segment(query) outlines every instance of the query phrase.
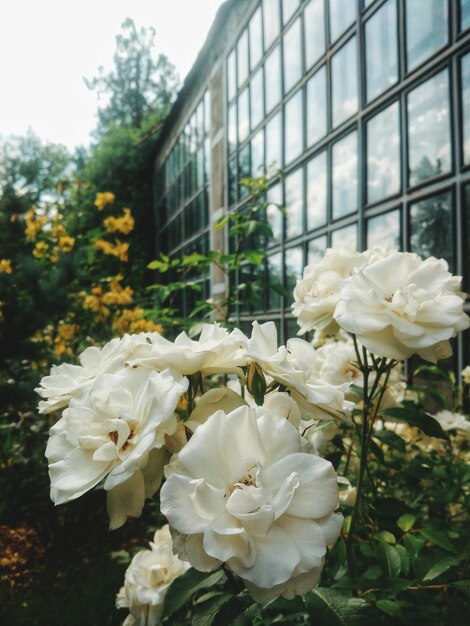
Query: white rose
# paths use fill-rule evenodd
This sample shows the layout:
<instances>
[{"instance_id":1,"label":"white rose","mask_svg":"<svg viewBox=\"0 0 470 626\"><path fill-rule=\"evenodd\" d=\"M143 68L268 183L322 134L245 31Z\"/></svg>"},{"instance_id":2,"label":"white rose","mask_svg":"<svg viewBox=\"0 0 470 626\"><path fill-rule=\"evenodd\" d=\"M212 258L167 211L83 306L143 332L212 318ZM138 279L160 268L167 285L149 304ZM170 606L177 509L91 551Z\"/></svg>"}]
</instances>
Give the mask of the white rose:
<instances>
[{"instance_id":1,"label":"white rose","mask_svg":"<svg viewBox=\"0 0 470 626\"><path fill-rule=\"evenodd\" d=\"M443 410L432 416L436 419L444 431L455 430L459 431L468 435L470 435L470 421L468 421L464 415L446 410Z\"/></svg>"},{"instance_id":2,"label":"white rose","mask_svg":"<svg viewBox=\"0 0 470 626\"><path fill-rule=\"evenodd\" d=\"M339 327L333 316L337 304L339 300L342 280L350 276L355 268L363 266L372 260L387 255L389 251L376 249L360 253L341 247L337 250L327 249L324 257L320 263L305 267L302 279L297 281L294 293L293 313L300 327L299 335L314 329L322 331L327 335L334 335L339 331Z\"/></svg>"},{"instance_id":3,"label":"white rose","mask_svg":"<svg viewBox=\"0 0 470 626\"><path fill-rule=\"evenodd\" d=\"M470 385L470 365L469 365L464 368L461 373L464 384L469 385Z\"/></svg>"},{"instance_id":4,"label":"white rose","mask_svg":"<svg viewBox=\"0 0 470 626\"><path fill-rule=\"evenodd\" d=\"M129 361L130 365L139 365L160 371L169 367L173 368L185 375L190 375L200 372L205 374L238 373L241 366L246 365L245 350L247 339L238 329L229 332L218 324L204 324L200 337L197 341L192 339L184 332L177 336L174 342L169 341L157 333L153 333L151 342L138 346Z\"/></svg>"},{"instance_id":5,"label":"white rose","mask_svg":"<svg viewBox=\"0 0 470 626\"><path fill-rule=\"evenodd\" d=\"M168 525L156 531L153 542L150 543L151 549L138 552L133 558L125 574L124 585L117 595L116 604L117 608L129 608L130 614L124 623L127 626L157 626L163 613L165 596L169 587L173 581L190 567L188 563L181 561L173 554L172 545L172 540Z\"/></svg>"},{"instance_id":6,"label":"white rose","mask_svg":"<svg viewBox=\"0 0 470 626\"><path fill-rule=\"evenodd\" d=\"M39 412L45 414L63 408L68 405L71 398L76 396L85 387L89 386L98 375L105 373L114 373L125 366L125 362L135 347L141 343L145 343L152 334L146 333L132 335L125 334L122 338L113 339L101 348L93 346L86 349L79 357L80 365L62 364L58 366L52 366L50 375L43 377L39 387L34 390L45 400L39 402Z\"/></svg>"},{"instance_id":7,"label":"white rose","mask_svg":"<svg viewBox=\"0 0 470 626\"><path fill-rule=\"evenodd\" d=\"M355 334L360 342L373 354L402 361L414 354L433 362L451 355L452 351L448 340L459 332L469 327L470 321L463 311L464 294L460 292L460 278L451 276L446 262L432 257L422 261L417 255L409 253L396 253L359 270L342 283L341 296L333 317L343 329Z\"/></svg>"},{"instance_id":8,"label":"white rose","mask_svg":"<svg viewBox=\"0 0 470 626\"><path fill-rule=\"evenodd\" d=\"M241 396L230 388L224 387L211 389L202 395L198 400L196 406L185 423L186 427L193 431L200 425L206 421L213 414L220 409L226 413L228 413L241 406L246 406L247 404Z\"/></svg>"},{"instance_id":9,"label":"white rose","mask_svg":"<svg viewBox=\"0 0 470 626\"><path fill-rule=\"evenodd\" d=\"M348 413L353 405L344 398L350 383L339 385L333 385L321 379L318 373L317 355L315 349L307 342L298 338L289 340L286 346L277 347L277 331L274 323L270 322L260 325L254 321L252 335L248 343L248 356L259 364L265 373L287 388L301 409L303 418L312 417L321 418L327 416L332 416L345 421L349 421Z\"/></svg>"},{"instance_id":10,"label":"white rose","mask_svg":"<svg viewBox=\"0 0 470 626\"><path fill-rule=\"evenodd\" d=\"M140 515L146 497L152 495L158 487L158 477L167 458L153 449L162 448L165 435L175 432L177 423L174 411L180 397L187 389L188 380L168 370L160 374L143 368L126 368L114 374L101 374L76 397L72 398L69 408L65 409L62 417L51 429L46 451L51 481L51 497L55 504L61 504L79 497L105 479L104 488L109 492L108 505L112 529L122 525L128 515Z\"/></svg>"},{"instance_id":11,"label":"white rose","mask_svg":"<svg viewBox=\"0 0 470 626\"><path fill-rule=\"evenodd\" d=\"M306 444L296 429L286 419L262 408L241 407L227 414L217 412L198 428L188 443L165 470L167 479L161 490L161 509L174 529L180 534L179 555L201 571L212 571L223 563L243 579L254 598L258 600L280 594L290 597L296 593L301 593L317 583L327 546L339 536L343 516L334 513L338 503L338 489L335 471L330 463L315 455L302 452Z\"/></svg>"}]
</instances>

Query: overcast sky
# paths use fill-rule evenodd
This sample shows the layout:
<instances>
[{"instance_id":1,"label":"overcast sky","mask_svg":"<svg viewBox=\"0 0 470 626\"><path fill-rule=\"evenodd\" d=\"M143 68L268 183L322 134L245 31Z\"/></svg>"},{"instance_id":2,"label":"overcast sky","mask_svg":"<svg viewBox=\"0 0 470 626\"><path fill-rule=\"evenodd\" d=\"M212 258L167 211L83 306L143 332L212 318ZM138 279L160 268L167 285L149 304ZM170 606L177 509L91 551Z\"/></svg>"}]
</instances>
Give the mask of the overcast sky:
<instances>
[{"instance_id":1,"label":"overcast sky","mask_svg":"<svg viewBox=\"0 0 470 626\"><path fill-rule=\"evenodd\" d=\"M125 17L133 18L137 26L153 26L156 30L157 51L165 53L175 65L181 78L188 72L200 49L222 0L82 0L78 2L67 0L0 0L0 135L24 134L29 126L44 140L65 144L69 148L89 143L89 132L96 126L97 96L86 88L82 77L93 77L99 65L111 68L116 36Z\"/></svg>"}]
</instances>

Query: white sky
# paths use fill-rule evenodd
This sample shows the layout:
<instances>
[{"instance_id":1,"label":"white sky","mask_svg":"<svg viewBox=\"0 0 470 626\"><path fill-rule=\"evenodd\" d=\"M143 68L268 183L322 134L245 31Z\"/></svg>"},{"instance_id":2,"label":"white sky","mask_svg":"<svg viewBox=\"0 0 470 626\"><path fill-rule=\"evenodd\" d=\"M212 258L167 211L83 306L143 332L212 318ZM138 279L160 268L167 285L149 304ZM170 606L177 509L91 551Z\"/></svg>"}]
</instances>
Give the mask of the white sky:
<instances>
[{"instance_id":1,"label":"white sky","mask_svg":"<svg viewBox=\"0 0 470 626\"><path fill-rule=\"evenodd\" d=\"M98 66L111 67L115 44L115 36L120 30L120 25L127 16L133 18L138 28L151 26L155 27L157 52L164 52L175 65L182 80L196 58L222 0L82 0L78 2L69 0L0 0L0 136L25 133L30 126L41 139L63 144L70 148L89 143L89 134L96 124L97 97L86 88L82 78L96 76Z\"/></svg>"}]
</instances>

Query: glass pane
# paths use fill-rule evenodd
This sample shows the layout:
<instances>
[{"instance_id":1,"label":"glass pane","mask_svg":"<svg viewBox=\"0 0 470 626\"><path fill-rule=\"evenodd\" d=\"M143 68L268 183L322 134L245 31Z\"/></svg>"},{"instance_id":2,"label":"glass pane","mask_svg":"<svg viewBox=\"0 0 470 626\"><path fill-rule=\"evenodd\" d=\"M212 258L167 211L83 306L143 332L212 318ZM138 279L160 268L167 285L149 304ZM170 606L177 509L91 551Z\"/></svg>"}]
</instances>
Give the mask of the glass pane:
<instances>
[{"instance_id":1,"label":"glass pane","mask_svg":"<svg viewBox=\"0 0 470 626\"><path fill-rule=\"evenodd\" d=\"M332 235L332 240L331 247L336 248L343 246L351 250L357 250L357 228L356 223L333 232Z\"/></svg>"},{"instance_id":2,"label":"glass pane","mask_svg":"<svg viewBox=\"0 0 470 626\"><path fill-rule=\"evenodd\" d=\"M210 132L211 124L211 108L210 103L211 105L210 96L210 92L208 91L207 90L204 96L204 129L206 134Z\"/></svg>"},{"instance_id":3,"label":"glass pane","mask_svg":"<svg viewBox=\"0 0 470 626\"><path fill-rule=\"evenodd\" d=\"M356 112L358 108L358 85L356 51L356 37L352 37L333 57L332 62L332 88L333 126L336 126Z\"/></svg>"},{"instance_id":4,"label":"glass pane","mask_svg":"<svg viewBox=\"0 0 470 626\"><path fill-rule=\"evenodd\" d=\"M273 170L279 169L282 165L281 142L281 114L277 113L268 123L266 126L266 164L268 168L268 172L273 173Z\"/></svg>"},{"instance_id":5,"label":"glass pane","mask_svg":"<svg viewBox=\"0 0 470 626\"><path fill-rule=\"evenodd\" d=\"M253 137L251 141L251 169L253 177L261 177L264 173L264 129L260 129Z\"/></svg>"},{"instance_id":6,"label":"glass pane","mask_svg":"<svg viewBox=\"0 0 470 626\"><path fill-rule=\"evenodd\" d=\"M466 292L470 291L470 186L468 183L465 188L465 197L464 218L465 230L463 236L463 259L464 277L465 281L464 283Z\"/></svg>"},{"instance_id":7,"label":"glass pane","mask_svg":"<svg viewBox=\"0 0 470 626\"><path fill-rule=\"evenodd\" d=\"M448 31L447 0L407 0L406 5L406 28L407 50L407 66L409 71L414 68L440 48L446 44L448 40Z\"/></svg>"},{"instance_id":8,"label":"glass pane","mask_svg":"<svg viewBox=\"0 0 470 626\"><path fill-rule=\"evenodd\" d=\"M264 33L264 47L266 51L280 32L280 9L279 0L263 0Z\"/></svg>"},{"instance_id":9,"label":"glass pane","mask_svg":"<svg viewBox=\"0 0 470 626\"><path fill-rule=\"evenodd\" d=\"M238 71L238 87L245 81L248 76L249 69L248 62L248 33L246 29L241 36L238 42L237 47Z\"/></svg>"},{"instance_id":10,"label":"glass pane","mask_svg":"<svg viewBox=\"0 0 470 626\"><path fill-rule=\"evenodd\" d=\"M470 0L461 0L460 9L460 30L465 30L470 27Z\"/></svg>"},{"instance_id":11,"label":"glass pane","mask_svg":"<svg viewBox=\"0 0 470 626\"><path fill-rule=\"evenodd\" d=\"M307 145L311 146L324 136L327 131L327 112L326 89L326 69L324 65L307 83L306 89L307 125Z\"/></svg>"},{"instance_id":12,"label":"glass pane","mask_svg":"<svg viewBox=\"0 0 470 626\"><path fill-rule=\"evenodd\" d=\"M454 265L452 239L451 193L447 192L426 199L413 204L410 211L410 227L411 231L410 244L410 249L424 258L432 256L439 258L445 258L448 262L451 269Z\"/></svg>"},{"instance_id":13,"label":"glass pane","mask_svg":"<svg viewBox=\"0 0 470 626\"><path fill-rule=\"evenodd\" d=\"M329 0L330 32L330 43L334 42L352 23L356 17L356 0Z\"/></svg>"},{"instance_id":14,"label":"glass pane","mask_svg":"<svg viewBox=\"0 0 470 626\"><path fill-rule=\"evenodd\" d=\"M234 49L228 58L227 65L227 73L228 95L228 99L229 101L233 99L236 93L237 86L236 77L236 53Z\"/></svg>"},{"instance_id":15,"label":"glass pane","mask_svg":"<svg viewBox=\"0 0 470 626\"><path fill-rule=\"evenodd\" d=\"M367 200L369 204L375 202L400 191L400 143L399 120L399 106L397 101L389 107L371 119L367 125Z\"/></svg>"},{"instance_id":16,"label":"glass pane","mask_svg":"<svg viewBox=\"0 0 470 626\"><path fill-rule=\"evenodd\" d=\"M228 113L228 145L229 151L233 151L236 147L237 135L236 107L236 106L235 102L229 106Z\"/></svg>"},{"instance_id":17,"label":"glass pane","mask_svg":"<svg viewBox=\"0 0 470 626\"><path fill-rule=\"evenodd\" d=\"M235 157L229 161L228 171L229 175L228 188L228 201L230 206L236 203L237 199L238 184L237 165L237 158Z\"/></svg>"},{"instance_id":18,"label":"glass pane","mask_svg":"<svg viewBox=\"0 0 470 626\"><path fill-rule=\"evenodd\" d=\"M367 101L371 100L398 80L397 24L397 11L396 0L388 0L367 22L365 27L366 45L366 77Z\"/></svg>"},{"instance_id":19,"label":"glass pane","mask_svg":"<svg viewBox=\"0 0 470 626\"><path fill-rule=\"evenodd\" d=\"M286 237L287 239L300 234L303 232L303 169L299 168L294 172L287 176L285 180L285 198L286 220Z\"/></svg>"},{"instance_id":20,"label":"glass pane","mask_svg":"<svg viewBox=\"0 0 470 626\"><path fill-rule=\"evenodd\" d=\"M283 222L283 214L281 210L282 206L282 188L281 183L278 183L269 188L267 195L267 221L273 232L273 239L271 240L270 245L277 244L282 240Z\"/></svg>"},{"instance_id":21,"label":"glass pane","mask_svg":"<svg viewBox=\"0 0 470 626\"><path fill-rule=\"evenodd\" d=\"M253 69L260 60L263 54L262 39L261 7L259 7L253 16L250 22L249 27L250 53L250 67Z\"/></svg>"},{"instance_id":22,"label":"glass pane","mask_svg":"<svg viewBox=\"0 0 470 626\"><path fill-rule=\"evenodd\" d=\"M332 181L333 185L332 196L332 209L333 219L343 216L357 210L358 165L357 148L357 133L353 132L340 141L333 145L333 152Z\"/></svg>"},{"instance_id":23,"label":"glass pane","mask_svg":"<svg viewBox=\"0 0 470 626\"><path fill-rule=\"evenodd\" d=\"M286 276L286 288L290 294L292 293L296 285L296 281L302 277L304 268L303 255L303 250L301 246L288 249L285 254Z\"/></svg>"},{"instance_id":24,"label":"glass pane","mask_svg":"<svg viewBox=\"0 0 470 626\"><path fill-rule=\"evenodd\" d=\"M284 24L286 24L297 8L299 6L300 0L282 0L283 20Z\"/></svg>"},{"instance_id":25,"label":"glass pane","mask_svg":"<svg viewBox=\"0 0 470 626\"><path fill-rule=\"evenodd\" d=\"M251 128L254 129L260 122L263 118L264 114L264 105L263 83L264 85L263 76L263 68L261 67L254 75L251 81L251 91L250 95L251 99Z\"/></svg>"},{"instance_id":26,"label":"glass pane","mask_svg":"<svg viewBox=\"0 0 470 626\"><path fill-rule=\"evenodd\" d=\"M376 217L372 218L367 221L367 248L377 247L398 250L401 248L400 241L400 218L399 211L395 210Z\"/></svg>"},{"instance_id":27,"label":"glass pane","mask_svg":"<svg viewBox=\"0 0 470 626\"><path fill-rule=\"evenodd\" d=\"M433 176L446 172L451 170L449 101L448 76L447 71L443 71L413 90L408 97L409 171L410 185L416 184Z\"/></svg>"},{"instance_id":28,"label":"glass pane","mask_svg":"<svg viewBox=\"0 0 470 626\"><path fill-rule=\"evenodd\" d=\"M311 0L305 8L304 13L305 47L305 53L306 69L310 68L313 64L325 51L325 31L324 8L324 4L323 0Z\"/></svg>"},{"instance_id":29,"label":"glass pane","mask_svg":"<svg viewBox=\"0 0 470 626\"><path fill-rule=\"evenodd\" d=\"M327 217L327 164L326 151L322 153L308 162L307 167L307 230L310 230L326 223Z\"/></svg>"},{"instance_id":30,"label":"glass pane","mask_svg":"<svg viewBox=\"0 0 470 626\"><path fill-rule=\"evenodd\" d=\"M266 113L269 113L279 102L281 98L281 75L280 52L280 48L278 45L270 54L266 60L265 67L266 105Z\"/></svg>"},{"instance_id":31,"label":"glass pane","mask_svg":"<svg viewBox=\"0 0 470 626\"><path fill-rule=\"evenodd\" d=\"M303 105L302 90L300 90L285 104L285 125L284 132L285 162L286 165L301 154L303 150Z\"/></svg>"},{"instance_id":32,"label":"glass pane","mask_svg":"<svg viewBox=\"0 0 470 626\"><path fill-rule=\"evenodd\" d=\"M281 305L281 296L272 286L282 286L283 282L282 273L282 256L280 252L276 254L268 257L268 282L269 286L268 293L268 309L278 309Z\"/></svg>"},{"instance_id":33,"label":"glass pane","mask_svg":"<svg viewBox=\"0 0 470 626\"><path fill-rule=\"evenodd\" d=\"M326 235L309 241L308 246L308 254L307 265L315 265L321 261L325 253L327 246L327 240Z\"/></svg>"},{"instance_id":34,"label":"glass pane","mask_svg":"<svg viewBox=\"0 0 470 626\"><path fill-rule=\"evenodd\" d=\"M249 91L247 86L239 96L238 101L238 140L240 144L244 139L248 136L249 130Z\"/></svg>"},{"instance_id":35,"label":"glass pane","mask_svg":"<svg viewBox=\"0 0 470 626\"><path fill-rule=\"evenodd\" d=\"M242 179L249 178L251 174L250 155L250 144L248 143L239 151L238 158L238 182ZM248 189L244 185L240 185L240 195L244 196L248 193Z\"/></svg>"},{"instance_id":36,"label":"glass pane","mask_svg":"<svg viewBox=\"0 0 470 626\"><path fill-rule=\"evenodd\" d=\"M461 73L462 71L462 100L463 122L463 157L466 164L470 163L470 54L467 54L462 60Z\"/></svg>"},{"instance_id":37,"label":"glass pane","mask_svg":"<svg viewBox=\"0 0 470 626\"><path fill-rule=\"evenodd\" d=\"M284 89L287 93L292 87L302 76L301 31L300 17L299 17L289 29L284 36Z\"/></svg>"}]
</instances>

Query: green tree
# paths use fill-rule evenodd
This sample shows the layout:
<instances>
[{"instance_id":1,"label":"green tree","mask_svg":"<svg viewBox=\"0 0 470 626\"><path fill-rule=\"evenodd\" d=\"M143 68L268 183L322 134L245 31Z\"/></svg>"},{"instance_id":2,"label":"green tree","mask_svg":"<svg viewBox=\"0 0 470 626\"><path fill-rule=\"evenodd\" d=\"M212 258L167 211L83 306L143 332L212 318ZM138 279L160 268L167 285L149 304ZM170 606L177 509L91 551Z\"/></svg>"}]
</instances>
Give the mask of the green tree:
<instances>
[{"instance_id":1,"label":"green tree","mask_svg":"<svg viewBox=\"0 0 470 626\"><path fill-rule=\"evenodd\" d=\"M114 56L114 68L107 73L100 66L98 76L84 80L89 89L96 91L100 98L104 96L105 103L98 111L99 124L97 130L99 135L107 132L112 125L128 128L139 128L157 124L163 120L173 100L179 82L173 65L164 54L154 55L156 33L152 27L137 29L132 19L128 18L122 23L122 31L116 38L116 50Z\"/></svg>"}]
</instances>

